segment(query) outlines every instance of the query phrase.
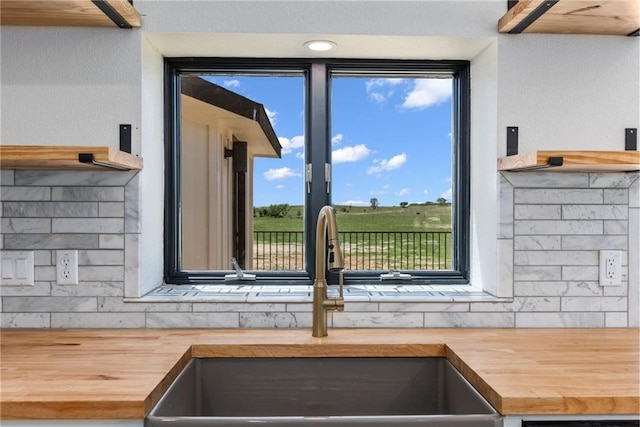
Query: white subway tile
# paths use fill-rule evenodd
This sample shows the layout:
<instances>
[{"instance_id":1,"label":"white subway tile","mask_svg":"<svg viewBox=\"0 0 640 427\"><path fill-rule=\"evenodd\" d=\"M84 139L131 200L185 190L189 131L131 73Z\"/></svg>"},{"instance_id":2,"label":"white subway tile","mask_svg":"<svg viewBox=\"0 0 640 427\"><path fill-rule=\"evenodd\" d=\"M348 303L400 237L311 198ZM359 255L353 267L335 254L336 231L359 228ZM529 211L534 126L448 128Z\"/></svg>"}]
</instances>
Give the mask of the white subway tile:
<instances>
[{"instance_id":1,"label":"white subway tile","mask_svg":"<svg viewBox=\"0 0 640 427\"><path fill-rule=\"evenodd\" d=\"M121 297L97 297L98 311L101 312L192 312L192 304L185 302L164 302L160 303L130 302L126 301Z\"/></svg>"},{"instance_id":2,"label":"white subway tile","mask_svg":"<svg viewBox=\"0 0 640 427\"><path fill-rule=\"evenodd\" d=\"M613 250L626 250L627 246L627 235L594 235L592 236L562 236L562 249L567 250L589 250L587 249L600 250L604 249Z\"/></svg>"},{"instance_id":3,"label":"white subway tile","mask_svg":"<svg viewBox=\"0 0 640 427\"><path fill-rule=\"evenodd\" d=\"M592 173L588 176L590 181L589 186L592 188L628 188L638 177L638 172L607 172L605 173Z\"/></svg>"},{"instance_id":4,"label":"white subway tile","mask_svg":"<svg viewBox=\"0 0 640 427\"><path fill-rule=\"evenodd\" d=\"M81 296L87 296L118 297L123 298L123 281L102 281L98 282L88 281L81 281L79 285L62 285L55 283L51 286L51 296L70 296L74 297Z\"/></svg>"},{"instance_id":5,"label":"white subway tile","mask_svg":"<svg viewBox=\"0 0 640 427\"><path fill-rule=\"evenodd\" d=\"M121 234L100 234L99 237L99 249L124 249L124 236Z\"/></svg>"},{"instance_id":6,"label":"white subway tile","mask_svg":"<svg viewBox=\"0 0 640 427\"><path fill-rule=\"evenodd\" d=\"M145 313L51 313L51 328L143 328L145 327Z\"/></svg>"},{"instance_id":7,"label":"white subway tile","mask_svg":"<svg viewBox=\"0 0 640 427\"><path fill-rule=\"evenodd\" d=\"M52 233L124 233L124 220L120 218L53 218L52 223Z\"/></svg>"},{"instance_id":8,"label":"white subway tile","mask_svg":"<svg viewBox=\"0 0 640 427\"><path fill-rule=\"evenodd\" d=\"M84 186L80 187L68 186L63 187L54 187L51 192L51 200L68 201L96 201L103 202L108 201L113 202L124 201L124 188L120 186L110 186L106 187L94 186Z\"/></svg>"},{"instance_id":9,"label":"white subway tile","mask_svg":"<svg viewBox=\"0 0 640 427\"><path fill-rule=\"evenodd\" d=\"M333 319L333 327L352 328L419 328L423 327L423 313L387 312L359 313L339 312L337 313L332 313Z\"/></svg>"},{"instance_id":10,"label":"white subway tile","mask_svg":"<svg viewBox=\"0 0 640 427\"><path fill-rule=\"evenodd\" d=\"M562 279L562 267L558 266L516 266L514 268L514 281L556 281Z\"/></svg>"},{"instance_id":11,"label":"white subway tile","mask_svg":"<svg viewBox=\"0 0 640 427\"><path fill-rule=\"evenodd\" d=\"M547 282L515 282L514 287L514 292L516 296L603 296L603 289L597 281L590 282L588 281L549 281Z\"/></svg>"},{"instance_id":12,"label":"white subway tile","mask_svg":"<svg viewBox=\"0 0 640 427\"><path fill-rule=\"evenodd\" d=\"M603 191L599 189L579 189L575 188L551 189L522 189L516 188L514 194L515 204L599 204L603 203Z\"/></svg>"},{"instance_id":13,"label":"white subway tile","mask_svg":"<svg viewBox=\"0 0 640 427\"><path fill-rule=\"evenodd\" d=\"M441 302L380 302L379 312L416 312L420 313L425 312L469 312L469 303Z\"/></svg>"},{"instance_id":14,"label":"white subway tile","mask_svg":"<svg viewBox=\"0 0 640 427\"><path fill-rule=\"evenodd\" d=\"M51 219L47 218L2 218L1 223L1 230L3 234L16 233L51 233Z\"/></svg>"},{"instance_id":15,"label":"white subway tile","mask_svg":"<svg viewBox=\"0 0 640 427\"><path fill-rule=\"evenodd\" d=\"M603 231L605 235L625 235L629 234L629 229L628 224L630 223L626 220L604 220L603 223Z\"/></svg>"},{"instance_id":16,"label":"white subway tile","mask_svg":"<svg viewBox=\"0 0 640 427\"><path fill-rule=\"evenodd\" d=\"M98 202L98 217L124 217L125 210L123 202Z\"/></svg>"},{"instance_id":17,"label":"white subway tile","mask_svg":"<svg viewBox=\"0 0 640 427\"><path fill-rule=\"evenodd\" d=\"M0 312L0 327L5 328L47 328L51 327L50 318L50 313L12 313Z\"/></svg>"},{"instance_id":18,"label":"white subway tile","mask_svg":"<svg viewBox=\"0 0 640 427\"><path fill-rule=\"evenodd\" d=\"M514 250L558 250L562 248L561 243L561 236L555 236L543 235L539 236L533 235L523 235L514 237Z\"/></svg>"},{"instance_id":19,"label":"white subway tile","mask_svg":"<svg viewBox=\"0 0 640 427\"><path fill-rule=\"evenodd\" d=\"M537 187L546 188L585 188L589 186L589 175L586 173L580 173L560 174L552 172L529 172L525 173L517 172L502 174L515 188Z\"/></svg>"},{"instance_id":20,"label":"white subway tile","mask_svg":"<svg viewBox=\"0 0 640 427\"><path fill-rule=\"evenodd\" d=\"M46 201L51 200L51 187L28 187L22 186L10 187L2 186L0 189L0 200L7 201Z\"/></svg>"},{"instance_id":21,"label":"white subway tile","mask_svg":"<svg viewBox=\"0 0 640 427\"><path fill-rule=\"evenodd\" d=\"M502 176L500 176L499 181L498 204L499 213L498 232L498 238L513 238L513 221L514 217L513 212L513 186Z\"/></svg>"},{"instance_id":22,"label":"white subway tile","mask_svg":"<svg viewBox=\"0 0 640 427\"><path fill-rule=\"evenodd\" d=\"M92 297L3 297L3 309L7 312L21 312L25 313L30 312L93 312L97 311L97 305L96 298Z\"/></svg>"},{"instance_id":23,"label":"white subway tile","mask_svg":"<svg viewBox=\"0 0 640 427\"><path fill-rule=\"evenodd\" d=\"M629 204L629 189L604 189L604 204Z\"/></svg>"},{"instance_id":24,"label":"white subway tile","mask_svg":"<svg viewBox=\"0 0 640 427\"><path fill-rule=\"evenodd\" d=\"M561 279L569 281L599 281L599 267L595 266L563 266L562 271Z\"/></svg>"},{"instance_id":25,"label":"white subway tile","mask_svg":"<svg viewBox=\"0 0 640 427\"><path fill-rule=\"evenodd\" d=\"M86 281L96 282L107 281L111 282L116 281L124 281L124 266L79 266L78 270L79 280L83 282Z\"/></svg>"},{"instance_id":26,"label":"white subway tile","mask_svg":"<svg viewBox=\"0 0 640 427\"><path fill-rule=\"evenodd\" d=\"M424 324L426 328L437 327L491 328L512 328L514 325L514 313L505 312L503 313L483 313L479 312L469 313L464 313L451 312L447 313L424 313Z\"/></svg>"},{"instance_id":27,"label":"white subway tile","mask_svg":"<svg viewBox=\"0 0 640 427\"><path fill-rule=\"evenodd\" d=\"M556 265L564 266L571 265L598 265L599 259L599 255L598 251L515 251L514 258L514 264L523 266L530 265L537 265L541 266Z\"/></svg>"},{"instance_id":28,"label":"white subway tile","mask_svg":"<svg viewBox=\"0 0 640 427\"><path fill-rule=\"evenodd\" d=\"M524 205L514 205L514 215L516 220L523 219L539 219L546 220L561 219L562 210L560 205L541 205L528 204Z\"/></svg>"},{"instance_id":29,"label":"white subway tile","mask_svg":"<svg viewBox=\"0 0 640 427\"><path fill-rule=\"evenodd\" d=\"M515 314L515 326L518 328L586 328L590 327L597 328L604 327L604 313L592 312L587 313L581 312L566 313L566 312L553 313L531 312L520 312Z\"/></svg>"},{"instance_id":30,"label":"white subway tile","mask_svg":"<svg viewBox=\"0 0 640 427\"><path fill-rule=\"evenodd\" d=\"M625 328L629 326L628 321L628 314L625 312L606 312L605 315L605 327L614 328Z\"/></svg>"},{"instance_id":31,"label":"white subway tile","mask_svg":"<svg viewBox=\"0 0 640 427\"><path fill-rule=\"evenodd\" d=\"M201 302L197 303L193 302L193 312L210 312L214 313L235 312L283 312L287 311L287 304L283 303L248 303L240 302L236 303L228 302L221 302L213 303ZM309 306L311 311L312 304L304 304Z\"/></svg>"},{"instance_id":32,"label":"white subway tile","mask_svg":"<svg viewBox=\"0 0 640 427\"><path fill-rule=\"evenodd\" d=\"M33 286L0 286L0 296L24 296L22 297L31 296L51 296L51 282L47 281L35 281Z\"/></svg>"},{"instance_id":33,"label":"white subway tile","mask_svg":"<svg viewBox=\"0 0 640 427\"><path fill-rule=\"evenodd\" d=\"M517 220L514 225L514 233L517 235L577 235L586 234L590 235L603 233L603 221L599 220L593 220L589 221L585 220Z\"/></svg>"},{"instance_id":34,"label":"white subway tile","mask_svg":"<svg viewBox=\"0 0 640 427\"><path fill-rule=\"evenodd\" d=\"M613 311L627 311L627 297L562 297L561 308L562 312L577 311L585 312L592 311L598 312Z\"/></svg>"},{"instance_id":35,"label":"white subway tile","mask_svg":"<svg viewBox=\"0 0 640 427\"><path fill-rule=\"evenodd\" d=\"M162 312L151 312L146 314L146 328L239 328L239 313L184 313Z\"/></svg>"},{"instance_id":36,"label":"white subway tile","mask_svg":"<svg viewBox=\"0 0 640 427\"><path fill-rule=\"evenodd\" d=\"M239 322L240 328L310 328L312 325L312 314L308 312L247 312L239 314Z\"/></svg>"},{"instance_id":37,"label":"white subway tile","mask_svg":"<svg viewBox=\"0 0 640 427\"><path fill-rule=\"evenodd\" d=\"M619 220L628 218L628 208L624 205L562 205L562 219L568 220L575 219L585 220L604 219L610 220L613 219Z\"/></svg>"},{"instance_id":38,"label":"white subway tile","mask_svg":"<svg viewBox=\"0 0 640 427\"><path fill-rule=\"evenodd\" d=\"M125 171L114 173L111 171L84 171L72 170L68 171L52 170L17 170L15 177L15 185L42 185L65 186L123 186L136 175L138 171Z\"/></svg>"}]
</instances>

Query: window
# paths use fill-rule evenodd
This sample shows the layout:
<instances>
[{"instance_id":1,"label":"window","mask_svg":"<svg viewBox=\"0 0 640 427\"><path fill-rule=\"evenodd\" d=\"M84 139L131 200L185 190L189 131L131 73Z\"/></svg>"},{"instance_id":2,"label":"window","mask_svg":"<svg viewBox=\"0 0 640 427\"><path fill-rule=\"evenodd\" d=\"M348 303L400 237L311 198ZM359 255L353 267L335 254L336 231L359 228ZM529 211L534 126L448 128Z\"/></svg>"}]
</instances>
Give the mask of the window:
<instances>
[{"instance_id":1,"label":"window","mask_svg":"<svg viewBox=\"0 0 640 427\"><path fill-rule=\"evenodd\" d=\"M378 280L391 270L420 283L468 283L469 262L469 62L458 61L285 60L277 59L182 58L166 60L166 85L165 280L169 283L201 283L222 280L232 269L232 257L262 283L272 280L309 284L314 275L315 224L320 207L331 204L336 210L342 248L345 258L345 283ZM328 275L329 283L335 282L334 275Z\"/></svg>"}]
</instances>

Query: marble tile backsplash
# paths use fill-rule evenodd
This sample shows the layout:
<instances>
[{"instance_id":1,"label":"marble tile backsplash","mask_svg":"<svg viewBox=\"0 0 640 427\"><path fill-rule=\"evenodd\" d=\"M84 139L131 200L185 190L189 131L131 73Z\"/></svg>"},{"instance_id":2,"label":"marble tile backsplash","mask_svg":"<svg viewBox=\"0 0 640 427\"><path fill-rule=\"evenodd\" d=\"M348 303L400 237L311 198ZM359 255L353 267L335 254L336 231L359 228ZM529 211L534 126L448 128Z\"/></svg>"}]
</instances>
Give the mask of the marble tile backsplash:
<instances>
[{"instance_id":1,"label":"marble tile backsplash","mask_svg":"<svg viewBox=\"0 0 640 427\"><path fill-rule=\"evenodd\" d=\"M391 327L403 328L448 327L639 327L640 199L639 173L566 173L532 172L498 174L499 198L497 276L499 299L479 290L478 284L457 287L372 285L346 287L346 312L330 314L331 327L360 328ZM139 176L132 172L94 172L2 170L0 178L1 247L6 250L33 250L35 255L35 285L31 287L0 287L1 327L88 328L114 327L123 328L307 328L311 326L311 292L305 287L160 286L141 298L132 298L127 288L139 278L140 194ZM623 284L617 287L599 287L599 252L606 248L623 252ZM78 249L80 285L56 284L55 250Z\"/></svg>"}]
</instances>

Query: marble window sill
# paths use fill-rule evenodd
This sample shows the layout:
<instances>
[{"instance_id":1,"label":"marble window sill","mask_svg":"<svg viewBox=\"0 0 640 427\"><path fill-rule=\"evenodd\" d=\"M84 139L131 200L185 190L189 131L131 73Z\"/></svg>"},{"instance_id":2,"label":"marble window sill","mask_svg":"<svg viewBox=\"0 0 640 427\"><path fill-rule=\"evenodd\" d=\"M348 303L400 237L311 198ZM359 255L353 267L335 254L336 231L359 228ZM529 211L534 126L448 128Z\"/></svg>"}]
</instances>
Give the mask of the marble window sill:
<instances>
[{"instance_id":1,"label":"marble window sill","mask_svg":"<svg viewBox=\"0 0 640 427\"><path fill-rule=\"evenodd\" d=\"M277 286L267 285L161 285L140 298L127 298L126 301L135 302L227 302L250 303L297 303L312 303L312 286L288 285ZM488 293L468 285L447 286L441 285L387 285L374 284L370 285L349 285L344 287L345 302L507 302L509 299L495 297ZM338 291L337 286L330 286L329 295L336 296Z\"/></svg>"}]
</instances>

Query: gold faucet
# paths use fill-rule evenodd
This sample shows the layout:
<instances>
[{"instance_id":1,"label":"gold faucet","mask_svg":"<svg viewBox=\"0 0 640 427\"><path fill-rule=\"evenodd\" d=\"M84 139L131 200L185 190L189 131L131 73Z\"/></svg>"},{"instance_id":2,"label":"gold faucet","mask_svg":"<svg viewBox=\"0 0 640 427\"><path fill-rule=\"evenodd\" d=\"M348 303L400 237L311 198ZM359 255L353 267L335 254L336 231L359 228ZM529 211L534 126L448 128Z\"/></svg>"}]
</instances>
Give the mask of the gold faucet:
<instances>
[{"instance_id":1,"label":"gold faucet","mask_svg":"<svg viewBox=\"0 0 640 427\"><path fill-rule=\"evenodd\" d=\"M315 280L313 286L313 322L312 337L327 337L327 311L344 311L343 287L342 274L340 274L340 292L339 297L329 298L327 293L328 289L325 277L325 262L326 242L328 239L328 269L333 272L340 271L344 268L344 262L339 243L336 217L334 209L330 206L325 206L320 210L317 221L315 249Z\"/></svg>"}]
</instances>

